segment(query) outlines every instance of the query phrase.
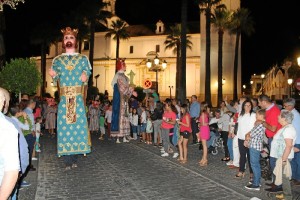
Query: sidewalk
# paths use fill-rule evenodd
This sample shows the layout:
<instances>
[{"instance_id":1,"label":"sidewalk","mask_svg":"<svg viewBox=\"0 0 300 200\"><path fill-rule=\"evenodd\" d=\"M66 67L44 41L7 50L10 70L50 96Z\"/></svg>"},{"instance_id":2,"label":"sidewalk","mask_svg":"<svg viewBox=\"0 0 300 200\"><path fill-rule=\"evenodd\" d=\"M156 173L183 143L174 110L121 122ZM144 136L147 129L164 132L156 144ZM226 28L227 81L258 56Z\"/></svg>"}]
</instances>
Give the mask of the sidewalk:
<instances>
[{"instance_id":1,"label":"sidewalk","mask_svg":"<svg viewBox=\"0 0 300 200\"><path fill-rule=\"evenodd\" d=\"M209 163L207 167L200 168L197 163L200 158L201 153L198 149L198 145L189 146L189 162L183 165L171 157L163 158L160 155L159 148L149 145L132 141L128 143L116 144L111 141L99 141L97 136L92 136L92 153L85 157L81 156L79 158L78 168L67 171L64 170L63 159L56 156L56 139L44 135L41 139L42 151L39 156L39 161L33 164L38 167L38 172L30 172L26 179L33 185L20 191L19 200L45 199L49 200L66 199L249 199L253 197L257 197L261 199L269 199L264 190L264 181L262 181L262 187L261 191L249 191L243 188L248 182L249 173L247 169L245 179L239 179L233 178L237 170L228 169L220 159L223 157L222 152L215 156L209 155ZM294 188L294 193L300 197L300 188Z\"/></svg>"}]
</instances>

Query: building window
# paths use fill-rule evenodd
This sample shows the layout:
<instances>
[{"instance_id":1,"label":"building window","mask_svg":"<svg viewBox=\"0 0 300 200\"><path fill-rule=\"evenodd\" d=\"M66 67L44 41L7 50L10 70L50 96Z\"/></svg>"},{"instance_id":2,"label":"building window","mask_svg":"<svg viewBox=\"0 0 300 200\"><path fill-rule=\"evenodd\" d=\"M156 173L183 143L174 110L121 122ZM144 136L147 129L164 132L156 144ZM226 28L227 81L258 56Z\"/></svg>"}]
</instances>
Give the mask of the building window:
<instances>
[{"instance_id":1,"label":"building window","mask_svg":"<svg viewBox=\"0 0 300 200\"><path fill-rule=\"evenodd\" d=\"M156 52L160 52L160 45L156 45Z\"/></svg>"},{"instance_id":2,"label":"building window","mask_svg":"<svg viewBox=\"0 0 300 200\"><path fill-rule=\"evenodd\" d=\"M88 41L84 41L83 48L83 50L89 50L89 48L90 46Z\"/></svg>"},{"instance_id":3,"label":"building window","mask_svg":"<svg viewBox=\"0 0 300 200\"><path fill-rule=\"evenodd\" d=\"M133 52L133 46L130 46L130 54L134 53Z\"/></svg>"}]
</instances>

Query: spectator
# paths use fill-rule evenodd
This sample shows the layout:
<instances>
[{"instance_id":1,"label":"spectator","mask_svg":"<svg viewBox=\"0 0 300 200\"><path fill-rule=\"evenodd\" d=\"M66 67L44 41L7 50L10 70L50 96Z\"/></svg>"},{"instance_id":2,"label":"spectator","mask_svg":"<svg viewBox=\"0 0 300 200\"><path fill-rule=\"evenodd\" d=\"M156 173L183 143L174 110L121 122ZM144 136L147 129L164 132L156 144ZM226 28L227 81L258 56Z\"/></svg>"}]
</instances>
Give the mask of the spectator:
<instances>
[{"instance_id":1,"label":"spectator","mask_svg":"<svg viewBox=\"0 0 300 200\"><path fill-rule=\"evenodd\" d=\"M20 166L19 154L18 143L18 132L12 123L8 122L2 112L5 105L5 102L9 102L9 99L6 99L4 92L7 90L0 88L0 125L1 123L0 130L0 199L8 199L16 184L18 177Z\"/></svg>"},{"instance_id":2,"label":"spectator","mask_svg":"<svg viewBox=\"0 0 300 200\"><path fill-rule=\"evenodd\" d=\"M296 131L296 136L297 134L296 141L294 147L294 153L295 151L294 157L291 162L292 172L292 183L297 186L299 186L300 184L300 141L300 116L299 112L295 109L295 103L296 105L295 99L291 98L288 98L283 101L284 110L285 109L293 113L293 119L292 124L294 127Z\"/></svg>"},{"instance_id":3,"label":"spectator","mask_svg":"<svg viewBox=\"0 0 300 200\"><path fill-rule=\"evenodd\" d=\"M296 131L292 124L293 116L292 112L286 110L282 110L278 118L279 123L281 124L282 128L277 131L273 138L271 146L270 156L275 159L276 165L273 172L276 178L274 182L275 186L265 190L267 191L276 193L279 192L283 192L283 195L277 195L276 198L281 199L292 200L292 195L290 181L289 181L291 174L288 172L291 171L290 166L290 162L294 157L294 153L293 146L295 145L296 135ZM283 172L287 172L287 173L283 174Z\"/></svg>"},{"instance_id":4,"label":"spectator","mask_svg":"<svg viewBox=\"0 0 300 200\"><path fill-rule=\"evenodd\" d=\"M193 139L192 143L195 144L197 143L197 134L199 131L199 130L198 126L197 121L200 115L200 104L197 100L197 96L196 95L192 95L191 100L192 102L190 108L191 121L192 131L192 135Z\"/></svg>"},{"instance_id":5,"label":"spectator","mask_svg":"<svg viewBox=\"0 0 300 200\"><path fill-rule=\"evenodd\" d=\"M273 138L273 137L276 133L281 127L281 126L278 121L278 116L280 115L280 111L278 107L273 103L272 102L270 98L266 95L263 94L258 97L259 105L261 108L266 110L266 119L263 125L265 126L266 130L266 136L268 139L268 141L269 149L273 148L271 146L271 145ZM275 163L276 159L271 156L269 161L270 163L270 170L273 172L275 165ZM267 183L268 186L272 186L273 187L275 186L273 182L274 182L274 178L273 176L272 183Z\"/></svg>"}]
</instances>

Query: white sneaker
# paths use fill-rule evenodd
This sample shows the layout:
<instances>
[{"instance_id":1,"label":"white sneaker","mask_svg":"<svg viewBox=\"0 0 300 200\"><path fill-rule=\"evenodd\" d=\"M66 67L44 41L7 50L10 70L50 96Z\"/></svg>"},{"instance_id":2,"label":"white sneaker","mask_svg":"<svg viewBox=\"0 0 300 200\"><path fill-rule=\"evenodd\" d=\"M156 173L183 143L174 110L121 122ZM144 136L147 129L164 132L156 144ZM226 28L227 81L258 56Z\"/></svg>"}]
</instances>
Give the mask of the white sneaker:
<instances>
[{"instance_id":1,"label":"white sneaker","mask_svg":"<svg viewBox=\"0 0 300 200\"><path fill-rule=\"evenodd\" d=\"M163 149L161 152L160 150L161 154L166 153Z\"/></svg>"},{"instance_id":2,"label":"white sneaker","mask_svg":"<svg viewBox=\"0 0 300 200\"><path fill-rule=\"evenodd\" d=\"M116 141L116 143L121 143L118 138Z\"/></svg>"},{"instance_id":3,"label":"white sneaker","mask_svg":"<svg viewBox=\"0 0 300 200\"><path fill-rule=\"evenodd\" d=\"M233 161L230 161L226 163L227 166L232 165L233 165Z\"/></svg>"},{"instance_id":4,"label":"white sneaker","mask_svg":"<svg viewBox=\"0 0 300 200\"><path fill-rule=\"evenodd\" d=\"M160 150L162 151L163 150L164 152L164 147L161 147Z\"/></svg>"},{"instance_id":5,"label":"white sneaker","mask_svg":"<svg viewBox=\"0 0 300 200\"><path fill-rule=\"evenodd\" d=\"M169 154L165 152L166 153L164 153L160 156L164 157L168 157L169 155Z\"/></svg>"},{"instance_id":6,"label":"white sneaker","mask_svg":"<svg viewBox=\"0 0 300 200\"><path fill-rule=\"evenodd\" d=\"M36 150L36 152L41 152L40 148L39 150Z\"/></svg>"},{"instance_id":7,"label":"white sneaker","mask_svg":"<svg viewBox=\"0 0 300 200\"><path fill-rule=\"evenodd\" d=\"M38 160L38 158L34 157L32 157L33 162L34 161Z\"/></svg>"},{"instance_id":8,"label":"white sneaker","mask_svg":"<svg viewBox=\"0 0 300 200\"><path fill-rule=\"evenodd\" d=\"M174 153L173 156L173 158L176 158L180 155L178 153Z\"/></svg>"},{"instance_id":9,"label":"white sneaker","mask_svg":"<svg viewBox=\"0 0 300 200\"><path fill-rule=\"evenodd\" d=\"M123 139L123 142L129 142L129 140L126 140L125 136Z\"/></svg>"}]
</instances>

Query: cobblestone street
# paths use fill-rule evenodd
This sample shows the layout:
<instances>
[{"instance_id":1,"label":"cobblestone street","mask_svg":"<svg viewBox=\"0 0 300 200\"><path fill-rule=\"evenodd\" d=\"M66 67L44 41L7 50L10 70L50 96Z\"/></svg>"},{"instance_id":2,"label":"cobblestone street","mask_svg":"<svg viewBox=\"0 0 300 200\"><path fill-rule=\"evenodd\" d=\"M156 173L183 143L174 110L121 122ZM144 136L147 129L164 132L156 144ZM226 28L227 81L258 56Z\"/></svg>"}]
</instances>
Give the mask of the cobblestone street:
<instances>
[{"instance_id":1,"label":"cobblestone street","mask_svg":"<svg viewBox=\"0 0 300 200\"><path fill-rule=\"evenodd\" d=\"M86 157L80 156L78 162L78 167L69 171L65 171L63 162L63 158L56 157L56 140L45 135L41 138L42 152L39 156L39 160L32 163L39 169L35 172L30 172L25 179L33 185L20 191L19 196L20 200L30 200L35 199L39 200L86 199L182 199L250 199L255 196L261 199L269 199L264 192L264 181L261 182L263 186L261 191L249 191L243 188L249 181L247 173L244 179L239 179L233 178L237 171L227 168L224 162L220 161L223 155L222 152L215 156L209 154L209 166L200 168L197 163L200 157L200 153L197 145L189 146L189 161L185 164L181 164L171 156L163 159L160 155L159 148L133 141L129 143L116 144L111 141L101 141L97 139L97 135L92 137L92 153L87 155Z\"/></svg>"}]
</instances>

